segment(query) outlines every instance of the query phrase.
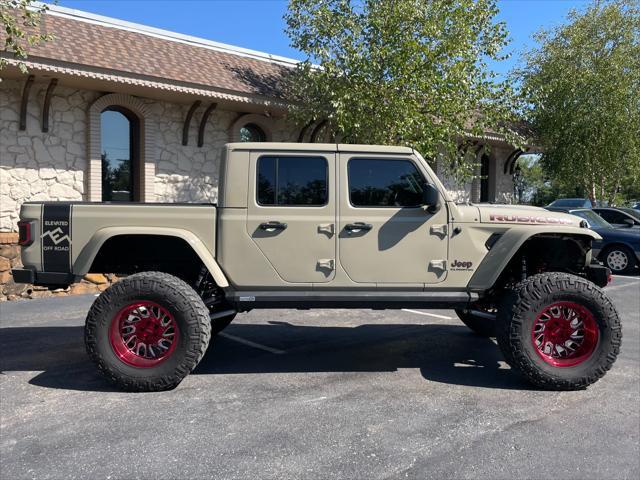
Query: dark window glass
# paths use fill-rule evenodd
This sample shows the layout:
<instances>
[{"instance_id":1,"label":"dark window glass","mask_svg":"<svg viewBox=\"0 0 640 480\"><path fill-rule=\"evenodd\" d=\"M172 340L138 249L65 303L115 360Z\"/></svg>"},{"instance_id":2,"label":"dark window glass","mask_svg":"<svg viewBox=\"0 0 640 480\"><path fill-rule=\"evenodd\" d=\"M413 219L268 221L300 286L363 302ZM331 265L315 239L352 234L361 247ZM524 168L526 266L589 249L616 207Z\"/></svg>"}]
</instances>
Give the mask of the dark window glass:
<instances>
[{"instance_id":1,"label":"dark window glass","mask_svg":"<svg viewBox=\"0 0 640 480\"><path fill-rule=\"evenodd\" d=\"M261 128L254 124L248 124L240 128L240 142L266 142L266 135Z\"/></svg>"},{"instance_id":2,"label":"dark window glass","mask_svg":"<svg viewBox=\"0 0 640 480\"><path fill-rule=\"evenodd\" d=\"M258 161L257 198L259 204L269 206L280 205L319 206L327 204L327 160L321 157L287 157L263 156Z\"/></svg>"},{"instance_id":3,"label":"dark window glass","mask_svg":"<svg viewBox=\"0 0 640 480\"><path fill-rule=\"evenodd\" d=\"M411 161L403 160L361 159L351 159L348 164L349 187L351 205L358 207L414 207L422 204L422 194L426 181Z\"/></svg>"},{"instance_id":4,"label":"dark window glass","mask_svg":"<svg viewBox=\"0 0 640 480\"><path fill-rule=\"evenodd\" d=\"M596 212L608 222L611 223L621 223L617 220L619 220L619 215L616 215L616 212L605 210L599 210Z\"/></svg>"},{"instance_id":5,"label":"dark window glass","mask_svg":"<svg viewBox=\"0 0 640 480\"><path fill-rule=\"evenodd\" d=\"M622 213L614 211L608 210L604 210L599 212L604 219L610 223L623 224L628 217Z\"/></svg>"},{"instance_id":6,"label":"dark window glass","mask_svg":"<svg viewBox=\"0 0 640 480\"><path fill-rule=\"evenodd\" d=\"M134 170L137 144L136 131L136 123L133 116L127 115L122 110L108 109L101 113L102 201L134 201Z\"/></svg>"}]
</instances>

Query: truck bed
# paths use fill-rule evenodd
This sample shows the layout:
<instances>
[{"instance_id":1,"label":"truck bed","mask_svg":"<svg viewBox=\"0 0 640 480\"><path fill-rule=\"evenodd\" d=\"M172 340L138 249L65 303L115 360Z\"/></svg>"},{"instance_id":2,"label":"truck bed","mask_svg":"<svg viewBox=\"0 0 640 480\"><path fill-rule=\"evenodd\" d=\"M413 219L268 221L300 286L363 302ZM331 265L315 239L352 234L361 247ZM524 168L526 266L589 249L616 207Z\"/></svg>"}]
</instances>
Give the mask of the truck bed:
<instances>
[{"instance_id":1,"label":"truck bed","mask_svg":"<svg viewBox=\"0 0 640 480\"><path fill-rule=\"evenodd\" d=\"M130 233L136 235L165 235L171 231L188 242L193 235L199 238L211 255L215 257L216 219L217 207L213 204L110 202L26 202L21 209L21 225L27 224L30 231L30 245L23 246L22 259L25 270L37 272L38 278L33 278L31 283L50 284L66 284L71 283L88 271L101 245L115 234L124 235Z\"/></svg>"}]
</instances>

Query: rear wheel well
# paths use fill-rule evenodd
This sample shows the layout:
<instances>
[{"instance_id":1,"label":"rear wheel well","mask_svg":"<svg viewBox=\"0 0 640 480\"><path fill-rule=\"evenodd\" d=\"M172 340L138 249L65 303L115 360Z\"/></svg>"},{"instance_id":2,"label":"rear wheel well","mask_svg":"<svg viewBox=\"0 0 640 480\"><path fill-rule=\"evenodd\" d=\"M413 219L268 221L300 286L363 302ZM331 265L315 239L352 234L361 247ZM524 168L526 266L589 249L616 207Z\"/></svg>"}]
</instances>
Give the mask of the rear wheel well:
<instances>
[{"instance_id":1,"label":"rear wheel well","mask_svg":"<svg viewBox=\"0 0 640 480\"><path fill-rule=\"evenodd\" d=\"M137 235L127 234L111 237L105 241L96 255L89 270L89 273L111 273L127 275L145 271L158 271L170 274L182 279L190 285L194 285L202 271L203 264L199 257L190 245L184 240L178 237L163 235Z\"/></svg>"}]
</instances>

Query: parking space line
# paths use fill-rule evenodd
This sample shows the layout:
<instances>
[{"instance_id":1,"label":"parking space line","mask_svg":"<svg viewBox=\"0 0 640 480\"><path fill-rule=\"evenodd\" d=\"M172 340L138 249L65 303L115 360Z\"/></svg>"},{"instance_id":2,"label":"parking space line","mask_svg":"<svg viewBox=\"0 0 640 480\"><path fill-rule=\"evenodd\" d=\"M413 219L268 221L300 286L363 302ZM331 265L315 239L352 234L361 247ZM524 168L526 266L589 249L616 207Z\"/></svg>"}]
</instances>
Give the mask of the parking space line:
<instances>
[{"instance_id":1,"label":"parking space line","mask_svg":"<svg viewBox=\"0 0 640 480\"><path fill-rule=\"evenodd\" d=\"M452 320L453 318L448 316L436 314L409 309L402 309L402 311L413 313L421 315L429 316L441 319Z\"/></svg>"},{"instance_id":2,"label":"parking space line","mask_svg":"<svg viewBox=\"0 0 640 480\"><path fill-rule=\"evenodd\" d=\"M286 353L285 351L264 345L239 337L224 332L218 333L218 335L228 339L248 346L266 351L275 354L282 354Z\"/></svg>"},{"instance_id":3,"label":"parking space line","mask_svg":"<svg viewBox=\"0 0 640 480\"><path fill-rule=\"evenodd\" d=\"M640 282L630 282L632 283L621 284L623 285L608 286L603 289L606 292L613 290L617 290L617 289L629 287L633 286L638 285L640 286Z\"/></svg>"},{"instance_id":4,"label":"parking space line","mask_svg":"<svg viewBox=\"0 0 640 480\"><path fill-rule=\"evenodd\" d=\"M627 280L631 282L632 283L640 283L640 278L628 277L629 276L619 275L612 275L613 278L623 280Z\"/></svg>"}]
</instances>

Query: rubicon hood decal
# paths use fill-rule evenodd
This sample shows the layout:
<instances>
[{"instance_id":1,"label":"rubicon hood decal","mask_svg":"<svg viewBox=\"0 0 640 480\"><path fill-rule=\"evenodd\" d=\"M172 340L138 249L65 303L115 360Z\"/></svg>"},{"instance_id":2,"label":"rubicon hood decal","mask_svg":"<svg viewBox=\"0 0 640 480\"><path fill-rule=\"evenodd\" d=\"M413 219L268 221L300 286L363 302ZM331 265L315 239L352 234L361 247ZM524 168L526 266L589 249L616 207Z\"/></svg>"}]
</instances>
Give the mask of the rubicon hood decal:
<instances>
[{"instance_id":1,"label":"rubicon hood decal","mask_svg":"<svg viewBox=\"0 0 640 480\"><path fill-rule=\"evenodd\" d=\"M531 224L543 224L566 225L572 225L577 223L571 220L563 218L541 216L537 215L527 216L529 215L490 214L490 222L516 223Z\"/></svg>"}]
</instances>

